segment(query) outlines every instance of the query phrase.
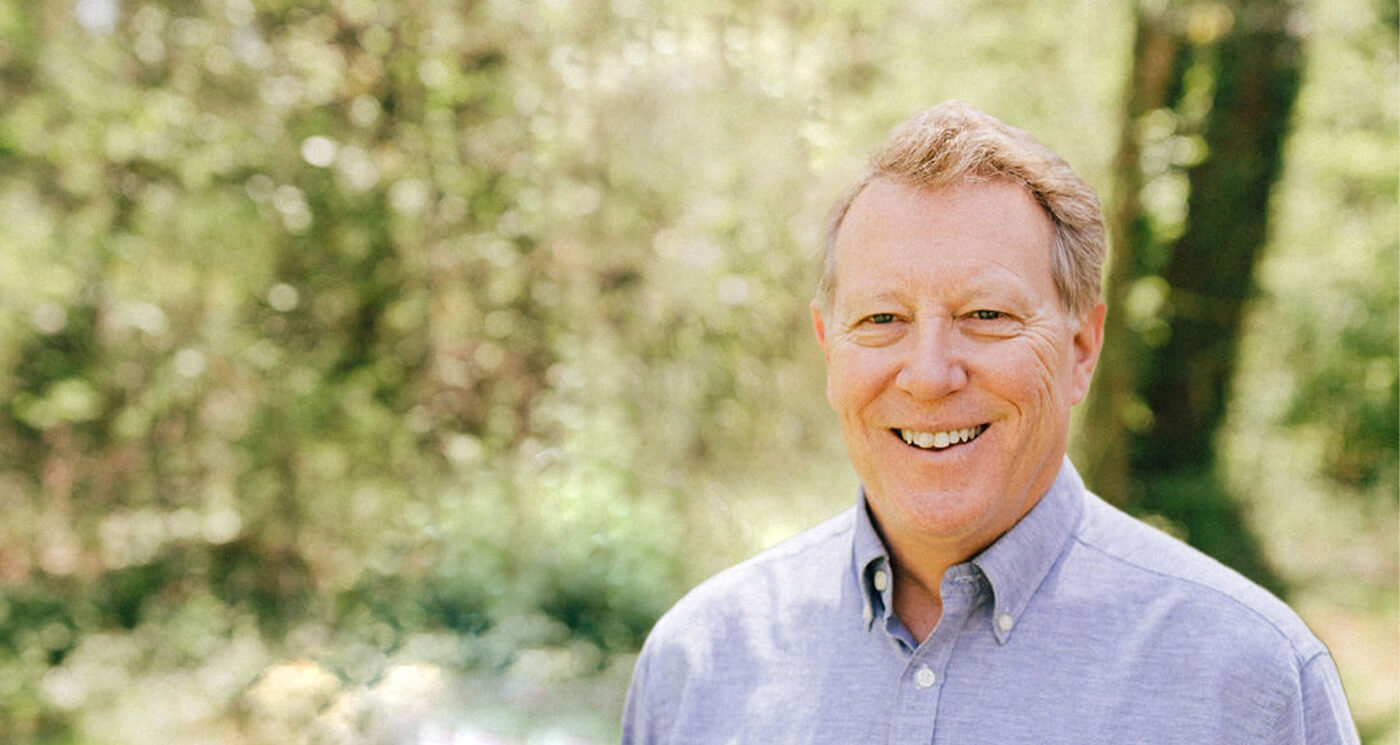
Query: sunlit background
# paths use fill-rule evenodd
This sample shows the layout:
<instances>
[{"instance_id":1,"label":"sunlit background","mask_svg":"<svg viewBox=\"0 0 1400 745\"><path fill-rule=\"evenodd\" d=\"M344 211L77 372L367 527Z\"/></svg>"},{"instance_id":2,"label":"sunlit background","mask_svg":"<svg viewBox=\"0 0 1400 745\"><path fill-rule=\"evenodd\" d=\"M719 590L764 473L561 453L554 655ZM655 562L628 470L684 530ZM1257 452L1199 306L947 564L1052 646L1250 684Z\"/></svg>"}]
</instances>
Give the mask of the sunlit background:
<instances>
[{"instance_id":1,"label":"sunlit background","mask_svg":"<svg viewBox=\"0 0 1400 745\"><path fill-rule=\"evenodd\" d=\"M826 211L891 124L944 98L961 98L1040 135L1114 205L1136 202L1152 246L1167 252L1190 220L1191 170L1214 155L1201 132L1231 40L1250 32L1259 7L1280 13L1301 69L1244 320L1223 422L1200 436L1223 490L1207 496L1242 516L1251 557L1333 650L1366 743L1395 743L1400 722L1400 541L1397 537L1397 7L1385 0L1232 1L956 0L542 0L170 0L0 0L0 742L54 745L364 743L598 743L614 741L634 654L657 616L704 576L849 506L856 488L823 396L823 372L806 311ZM1164 16L1190 61L1173 104L1130 113L1138 22ZM1149 270L1122 286L1124 333L1150 350L1172 335L1173 286ZM1109 390L1135 432L1162 415L1126 386ZM1168 506L1138 511L1191 540L1205 535ZM1093 454L1105 436L1092 426L1076 447ZM1141 156L1120 162L1126 136Z\"/></svg>"}]
</instances>

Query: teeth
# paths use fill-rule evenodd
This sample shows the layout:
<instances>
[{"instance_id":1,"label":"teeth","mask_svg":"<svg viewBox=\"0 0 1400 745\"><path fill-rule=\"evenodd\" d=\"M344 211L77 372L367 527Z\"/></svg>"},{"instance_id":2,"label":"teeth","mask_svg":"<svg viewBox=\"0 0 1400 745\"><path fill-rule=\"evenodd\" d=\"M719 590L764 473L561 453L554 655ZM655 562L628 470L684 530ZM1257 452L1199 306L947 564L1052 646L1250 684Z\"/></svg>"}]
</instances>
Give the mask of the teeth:
<instances>
[{"instance_id":1,"label":"teeth","mask_svg":"<svg viewBox=\"0 0 1400 745\"><path fill-rule=\"evenodd\" d=\"M933 433L902 429L896 430L901 438L908 444L924 449L934 449L939 450L974 439L984 431L987 425L980 425L973 427Z\"/></svg>"}]
</instances>

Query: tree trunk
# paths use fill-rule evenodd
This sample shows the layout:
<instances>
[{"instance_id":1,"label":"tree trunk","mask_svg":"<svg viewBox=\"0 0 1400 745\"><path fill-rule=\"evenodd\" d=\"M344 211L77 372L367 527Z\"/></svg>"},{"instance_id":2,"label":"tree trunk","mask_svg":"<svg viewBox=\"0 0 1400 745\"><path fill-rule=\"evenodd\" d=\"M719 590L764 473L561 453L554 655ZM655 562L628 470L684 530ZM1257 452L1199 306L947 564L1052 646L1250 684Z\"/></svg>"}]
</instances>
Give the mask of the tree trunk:
<instances>
[{"instance_id":1,"label":"tree trunk","mask_svg":"<svg viewBox=\"0 0 1400 745\"><path fill-rule=\"evenodd\" d=\"M1094 384L1085 403L1081 445L1083 469L1100 495L1124 505L1132 488L1127 437L1137 403L1134 361L1142 356L1142 342L1131 331L1124 310L1132 283L1147 273L1141 262L1146 251L1133 249L1151 242L1150 230L1140 196L1145 181L1140 167L1143 143L1140 123L1149 113L1168 107L1168 92L1180 86L1181 43L1164 18L1139 13L1134 50L1134 66L1126 96L1125 114L1113 169L1113 200L1107 207L1106 222L1112 250L1105 285L1105 299L1110 309L1105 321L1105 340Z\"/></svg>"},{"instance_id":2,"label":"tree trunk","mask_svg":"<svg viewBox=\"0 0 1400 745\"><path fill-rule=\"evenodd\" d=\"M1109 220L1115 253L1105 292L1113 310L1098 389L1086 408L1086 469L1096 490L1134 511L1162 515L1183 528L1189 541L1264 584L1280 590L1240 512L1216 473L1215 440L1229 400L1245 302L1252 290L1253 269L1266 238L1269 194L1281 166L1282 145L1299 84L1300 46L1288 23L1296 10L1285 0L1245 0L1230 4L1173 4L1160 14L1140 9L1134 70ZM1144 206L1149 180L1174 177L1187 185L1185 219L1177 224L1161 203ZM1192 157L1192 142L1204 147L1204 157Z\"/></svg>"}]
</instances>

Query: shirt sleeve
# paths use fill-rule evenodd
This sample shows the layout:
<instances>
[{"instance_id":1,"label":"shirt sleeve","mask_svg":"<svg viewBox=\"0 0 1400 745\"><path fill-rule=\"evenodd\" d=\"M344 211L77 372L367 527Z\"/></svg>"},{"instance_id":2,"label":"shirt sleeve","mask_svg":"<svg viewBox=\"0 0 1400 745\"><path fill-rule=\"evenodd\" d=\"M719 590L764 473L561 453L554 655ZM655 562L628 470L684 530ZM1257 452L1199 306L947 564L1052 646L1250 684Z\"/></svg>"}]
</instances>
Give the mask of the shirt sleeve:
<instances>
[{"instance_id":1,"label":"shirt sleeve","mask_svg":"<svg viewBox=\"0 0 1400 745\"><path fill-rule=\"evenodd\" d=\"M657 702L651 700L657 693L655 685L649 684L648 675L654 653L652 645L645 645L635 665L627 696L622 719L622 745L657 745L664 740L656 719L664 707Z\"/></svg>"},{"instance_id":2,"label":"shirt sleeve","mask_svg":"<svg viewBox=\"0 0 1400 745\"><path fill-rule=\"evenodd\" d=\"M1324 652L1314 656L1301 668L1298 694L1300 698L1279 721L1270 742L1277 743L1295 743L1299 745L1358 745L1359 737L1347 703L1338 673L1330 654Z\"/></svg>"}]
</instances>

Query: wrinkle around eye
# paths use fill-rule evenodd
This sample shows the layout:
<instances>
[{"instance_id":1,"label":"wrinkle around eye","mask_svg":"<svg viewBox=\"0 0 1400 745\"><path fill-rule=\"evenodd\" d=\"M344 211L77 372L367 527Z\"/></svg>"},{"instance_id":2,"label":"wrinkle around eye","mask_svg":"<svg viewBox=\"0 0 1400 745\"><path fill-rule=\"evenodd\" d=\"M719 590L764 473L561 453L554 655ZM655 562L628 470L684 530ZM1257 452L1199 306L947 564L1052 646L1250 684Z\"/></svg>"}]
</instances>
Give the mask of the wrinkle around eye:
<instances>
[{"instance_id":1,"label":"wrinkle around eye","mask_svg":"<svg viewBox=\"0 0 1400 745\"><path fill-rule=\"evenodd\" d=\"M1013 336L1019 333L1026 325L1022 320L1006 312L986 309L971 312L961 320L961 325L973 334L997 337ZM982 314L995 314L991 317L981 317Z\"/></svg>"},{"instance_id":2,"label":"wrinkle around eye","mask_svg":"<svg viewBox=\"0 0 1400 745\"><path fill-rule=\"evenodd\" d=\"M853 343L864 346L881 346L892 343L897 340L903 335L906 324L900 322L900 318L893 314L874 314L878 316L890 316L889 320L885 322L875 322L870 320L874 316L868 316L845 330L843 335Z\"/></svg>"},{"instance_id":3,"label":"wrinkle around eye","mask_svg":"<svg viewBox=\"0 0 1400 745\"><path fill-rule=\"evenodd\" d=\"M867 327L877 327L897 325L906 319L900 313L891 311L883 311L858 315L852 314L849 320L841 324L848 333L857 331Z\"/></svg>"}]
</instances>

